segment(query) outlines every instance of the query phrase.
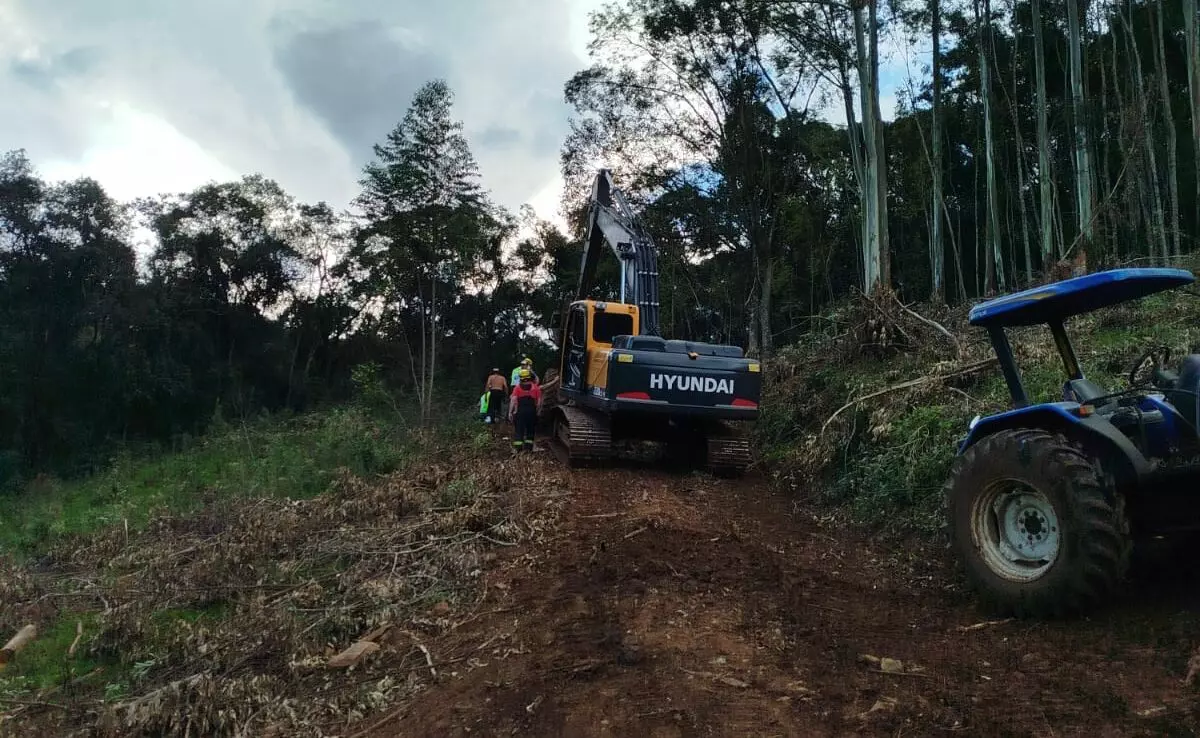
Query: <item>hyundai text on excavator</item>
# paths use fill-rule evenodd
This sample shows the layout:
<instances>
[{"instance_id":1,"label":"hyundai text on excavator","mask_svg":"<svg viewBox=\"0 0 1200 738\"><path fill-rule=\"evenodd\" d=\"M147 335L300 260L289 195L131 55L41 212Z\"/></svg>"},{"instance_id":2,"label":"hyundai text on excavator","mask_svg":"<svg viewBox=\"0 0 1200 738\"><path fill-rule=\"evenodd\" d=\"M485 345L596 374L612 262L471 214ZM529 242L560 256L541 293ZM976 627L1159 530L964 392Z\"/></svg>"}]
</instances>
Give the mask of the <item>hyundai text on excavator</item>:
<instances>
[{"instance_id":1,"label":"hyundai text on excavator","mask_svg":"<svg viewBox=\"0 0 1200 738\"><path fill-rule=\"evenodd\" d=\"M560 377L553 406L548 407L554 442L561 445L569 463L609 459L623 440L653 441L666 444L669 451L718 473L742 473L750 462L750 447L745 432L747 423L757 420L761 393L761 366L758 360L747 358L738 346L664 339L660 334L657 249L620 190L614 187L609 170L601 169L594 181L590 197L588 229L576 295L565 311L560 342ZM602 249L608 245L620 262L620 302L588 300Z\"/></svg>"}]
</instances>

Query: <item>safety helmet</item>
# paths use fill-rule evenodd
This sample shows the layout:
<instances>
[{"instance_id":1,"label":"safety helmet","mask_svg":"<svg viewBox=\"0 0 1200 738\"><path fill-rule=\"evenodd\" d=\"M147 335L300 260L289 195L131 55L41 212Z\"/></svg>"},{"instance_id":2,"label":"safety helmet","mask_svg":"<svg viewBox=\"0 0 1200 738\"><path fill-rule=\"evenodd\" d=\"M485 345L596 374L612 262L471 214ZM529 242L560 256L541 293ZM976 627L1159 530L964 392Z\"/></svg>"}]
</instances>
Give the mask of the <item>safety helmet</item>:
<instances>
[{"instance_id":1,"label":"safety helmet","mask_svg":"<svg viewBox=\"0 0 1200 738\"><path fill-rule=\"evenodd\" d=\"M531 371L527 369L522 369L519 373L519 378L522 380L531 379L532 375Z\"/></svg>"},{"instance_id":2,"label":"safety helmet","mask_svg":"<svg viewBox=\"0 0 1200 738\"><path fill-rule=\"evenodd\" d=\"M526 365L531 366L532 364L532 360L528 357L524 357L522 360L522 365Z\"/></svg>"}]
</instances>

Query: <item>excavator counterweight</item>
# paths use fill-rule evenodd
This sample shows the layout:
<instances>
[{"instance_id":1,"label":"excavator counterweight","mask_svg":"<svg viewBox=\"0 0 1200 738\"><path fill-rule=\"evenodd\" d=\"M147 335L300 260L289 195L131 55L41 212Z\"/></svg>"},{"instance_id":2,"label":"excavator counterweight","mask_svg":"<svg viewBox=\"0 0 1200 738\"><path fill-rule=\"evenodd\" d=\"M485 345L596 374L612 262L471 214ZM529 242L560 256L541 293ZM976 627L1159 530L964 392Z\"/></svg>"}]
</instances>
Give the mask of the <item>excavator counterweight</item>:
<instances>
[{"instance_id":1,"label":"excavator counterweight","mask_svg":"<svg viewBox=\"0 0 1200 738\"><path fill-rule=\"evenodd\" d=\"M552 386L555 401L546 403L546 416L553 424L553 438L571 463L611 459L620 443L628 440L655 441L689 460L702 461L712 472L743 472L751 460L745 425L758 419L762 369L757 359L747 358L738 346L664 339L660 334L657 248L620 191L613 185L609 170L600 170L593 184L577 294L565 312L561 336L559 373ZM619 302L590 300L597 263L606 245L617 257L621 267Z\"/></svg>"}]
</instances>

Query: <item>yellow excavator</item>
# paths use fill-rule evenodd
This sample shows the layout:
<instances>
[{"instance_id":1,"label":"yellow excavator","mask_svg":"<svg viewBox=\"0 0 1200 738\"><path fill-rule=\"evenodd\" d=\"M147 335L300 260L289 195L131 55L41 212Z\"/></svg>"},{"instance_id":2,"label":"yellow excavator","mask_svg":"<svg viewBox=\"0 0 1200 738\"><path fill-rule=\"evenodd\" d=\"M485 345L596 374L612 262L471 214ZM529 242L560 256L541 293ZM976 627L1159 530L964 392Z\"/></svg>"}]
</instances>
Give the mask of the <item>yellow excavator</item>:
<instances>
[{"instance_id":1,"label":"yellow excavator","mask_svg":"<svg viewBox=\"0 0 1200 738\"><path fill-rule=\"evenodd\" d=\"M576 297L566 308L560 338L559 376L547 393L554 395L545 407L545 417L552 425L552 441L570 464L611 459L624 440L649 441L665 444L671 454L716 473L742 473L750 463L748 425L758 418L761 389L761 365L737 346L664 339L659 330L657 249L620 190L614 187L609 169L601 169L594 181L589 202L589 221ZM607 245L620 261L620 298L618 302L589 299L600 254Z\"/></svg>"}]
</instances>

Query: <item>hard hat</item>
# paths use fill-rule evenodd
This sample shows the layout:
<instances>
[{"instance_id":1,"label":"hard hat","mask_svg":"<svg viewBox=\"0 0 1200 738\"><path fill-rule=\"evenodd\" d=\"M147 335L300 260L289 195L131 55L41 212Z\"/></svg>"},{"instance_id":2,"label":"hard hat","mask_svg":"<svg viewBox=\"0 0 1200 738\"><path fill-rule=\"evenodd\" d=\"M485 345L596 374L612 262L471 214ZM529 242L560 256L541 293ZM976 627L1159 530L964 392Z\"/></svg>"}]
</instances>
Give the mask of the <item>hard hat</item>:
<instances>
[{"instance_id":1,"label":"hard hat","mask_svg":"<svg viewBox=\"0 0 1200 738\"><path fill-rule=\"evenodd\" d=\"M524 357L522 361L522 365L532 365L532 360L528 357Z\"/></svg>"},{"instance_id":2,"label":"hard hat","mask_svg":"<svg viewBox=\"0 0 1200 738\"><path fill-rule=\"evenodd\" d=\"M519 373L520 379L531 379L532 375L531 371L527 369L522 369Z\"/></svg>"}]
</instances>

